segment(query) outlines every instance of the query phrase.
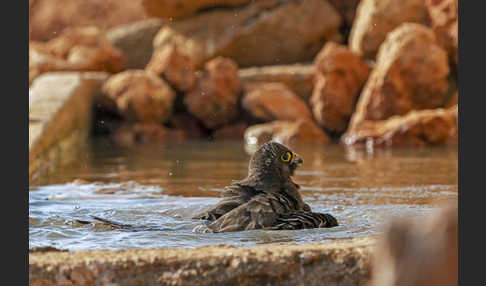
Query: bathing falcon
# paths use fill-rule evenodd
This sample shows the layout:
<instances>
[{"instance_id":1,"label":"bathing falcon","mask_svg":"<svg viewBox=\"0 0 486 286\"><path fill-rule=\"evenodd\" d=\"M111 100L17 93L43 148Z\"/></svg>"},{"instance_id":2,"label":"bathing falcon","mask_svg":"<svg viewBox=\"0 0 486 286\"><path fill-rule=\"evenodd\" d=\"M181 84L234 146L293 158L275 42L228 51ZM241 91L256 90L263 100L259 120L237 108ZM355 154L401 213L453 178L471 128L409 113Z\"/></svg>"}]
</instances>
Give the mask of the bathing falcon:
<instances>
[{"instance_id":1,"label":"bathing falcon","mask_svg":"<svg viewBox=\"0 0 486 286\"><path fill-rule=\"evenodd\" d=\"M289 230L310 228L331 227L337 226L338 222L332 215L312 212L310 206L304 203L298 190L300 186L292 181L291 177L296 169L303 161L300 157L285 146L276 142L267 142L256 151L251 158L249 164L248 176L244 180L235 181L224 189L221 201L206 211L193 218L209 220L207 227L208 232L226 232L256 229L285 229Z\"/></svg>"}]
</instances>

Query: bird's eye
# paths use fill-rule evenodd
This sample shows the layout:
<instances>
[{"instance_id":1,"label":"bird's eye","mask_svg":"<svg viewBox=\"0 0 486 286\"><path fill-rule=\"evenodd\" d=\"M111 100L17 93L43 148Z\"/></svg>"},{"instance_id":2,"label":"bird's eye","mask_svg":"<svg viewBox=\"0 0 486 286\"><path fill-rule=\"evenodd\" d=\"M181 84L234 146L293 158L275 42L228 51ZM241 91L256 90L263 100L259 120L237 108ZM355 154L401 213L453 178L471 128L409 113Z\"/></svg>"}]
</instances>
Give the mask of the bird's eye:
<instances>
[{"instance_id":1,"label":"bird's eye","mask_svg":"<svg viewBox=\"0 0 486 286\"><path fill-rule=\"evenodd\" d=\"M284 153L286 154L282 154L281 159L284 162L289 162L292 157L292 154L289 152Z\"/></svg>"}]
</instances>

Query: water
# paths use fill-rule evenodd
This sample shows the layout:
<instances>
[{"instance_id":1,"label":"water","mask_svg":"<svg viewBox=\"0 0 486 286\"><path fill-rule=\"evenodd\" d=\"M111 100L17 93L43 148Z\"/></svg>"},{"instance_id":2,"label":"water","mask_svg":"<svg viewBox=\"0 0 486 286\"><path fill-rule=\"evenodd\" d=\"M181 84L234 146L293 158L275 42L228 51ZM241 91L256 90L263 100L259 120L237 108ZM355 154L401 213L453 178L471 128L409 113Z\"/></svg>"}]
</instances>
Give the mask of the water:
<instances>
[{"instance_id":1,"label":"water","mask_svg":"<svg viewBox=\"0 0 486 286\"><path fill-rule=\"evenodd\" d=\"M338 145L298 146L293 149L304 158L304 164L296 173L294 181L301 185L303 198L315 211L332 213L338 220L341 226L329 229L317 229L286 231L268 231L256 230L231 233L209 234L196 233L192 230L202 222L191 217L217 202L222 188L233 180L245 177L249 158L240 142L191 142L163 145L159 144L128 147L113 146L104 141L95 141L78 162L60 170L52 176L34 179L30 186L29 199L29 248L51 246L61 249L78 250L171 247L192 247L204 245L225 244L240 246L291 243L295 244L324 242L335 240L347 240L358 237L380 235L385 224L393 217L420 217L428 214L441 203L457 200L457 149L436 148L416 150L375 150L373 154L347 150ZM92 219L92 215L142 227L137 230L114 229Z\"/></svg>"}]
</instances>

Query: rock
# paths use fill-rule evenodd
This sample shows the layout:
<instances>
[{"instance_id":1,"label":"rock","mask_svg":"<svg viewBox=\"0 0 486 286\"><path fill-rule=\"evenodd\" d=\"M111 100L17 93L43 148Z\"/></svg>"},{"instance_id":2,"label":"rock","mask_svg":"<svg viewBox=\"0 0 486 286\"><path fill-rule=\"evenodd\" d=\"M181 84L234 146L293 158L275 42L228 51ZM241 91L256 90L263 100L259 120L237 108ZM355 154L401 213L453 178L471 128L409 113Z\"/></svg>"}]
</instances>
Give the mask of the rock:
<instances>
[{"instance_id":1,"label":"rock","mask_svg":"<svg viewBox=\"0 0 486 286\"><path fill-rule=\"evenodd\" d=\"M172 129L178 130L182 130L185 132L187 139L195 139L200 138L205 136L204 132L203 132L202 128L197 120L189 115L185 114L175 114L170 117L168 124Z\"/></svg>"},{"instance_id":2,"label":"rock","mask_svg":"<svg viewBox=\"0 0 486 286\"><path fill-rule=\"evenodd\" d=\"M172 130L168 128L158 124L152 123L136 123L134 124L127 124L119 128L112 136L115 143L124 146L130 146L136 144L144 144L157 142L161 142L165 140L175 141L182 140L186 138L184 131L180 130Z\"/></svg>"},{"instance_id":3,"label":"rock","mask_svg":"<svg viewBox=\"0 0 486 286\"><path fill-rule=\"evenodd\" d=\"M269 141L275 141L290 146L297 144L314 143L318 143L325 144L330 143L330 139L323 130L318 127L313 121L306 119L301 119L293 121L287 121L279 120L268 123L253 125L247 128L244 134L245 148L249 153L252 153L262 145Z\"/></svg>"},{"instance_id":4,"label":"rock","mask_svg":"<svg viewBox=\"0 0 486 286\"><path fill-rule=\"evenodd\" d=\"M142 4L147 14L154 17L165 18L170 19L174 18L175 19L190 16L197 13L198 11L206 9L216 9L219 7L229 8L241 6L252 2L252 0L142 0Z\"/></svg>"},{"instance_id":5,"label":"rock","mask_svg":"<svg viewBox=\"0 0 486 286\"><path fill-rule=\"evenodd\" d=\"M383 238L377 243L376 250L373 256L373 271L370 285L374 286L395 285L434 286L458 286L458 214L457 201L441 208L425 219L410 219L396 220L389 225Z\"/></svg>"},{"instance_id":6,"label":"rock","mask_svg":"<svg viewBox=\"0 0 486 286\"><path fill-rule=\"evenodd\" d=\"M355 16L357 7L360 2L360 0L330 0L330 1L335 7L339 12L343 18L347 26L352 26Z\"/></svg>"},{"instance_id":7,"label":"rock","mask_svg":"<svg viewBox=\"0 0 486 286\"><path fill-rule=\"evenodd\" d=\"M283 84L279 83L260 83L256 84L252 84L247 86L245 95L242 100L242 105L243 109L250 113L253 117L261 121L284 120L296 120L301 118L312 119L312 114L306 103Z\"/></svg>"},{"instance_id":8,"label":"rock","mask_svg":"<svg viewBox=\"0 0 486 286\"><path fill-rule=\"evenodd\" d=\"M29 30L31 31L29 39L35 41L46 41L58 36L65 28L70 28L86 26L95 26L103 30L120 25L137 21L147 17L141 4L141 0L106 0L102 1L98 0L72 0L68 1L60 0L29 0ZM62 13L59 12L62 8Z\"/></svg>"},{"instance_id":9,"label":"rock","mask_svg":"<svg viewBox=\"0 0 486 286\"><path fill-rule=\"evenodd\" d=\"M314 66L309 64L296 64L292 65L284 65L268 66L245 68L239 70L239 76L244 86L254 83L266 83L277 82L285 85L296 94L305 99L309 98L312 92L313 86Z\"/></svg>"},{"instance_id":10,"label":"rock","mask_svg":"<svg viewBox=\"0 0 486 286\"><path fill-rule=\"evenodd\" d=\"M350 49L364 57L374 57L383 41L385 40L387 34L403 23L415 23L428 24L428 13L424 0L362 0L358 6L354 22L349 37L349 43Z\"/></svg>"},{"instance_id":11,"label":"rock","mask_svg":"<svg viewBox=\"0 0 486 286\"><path fill-rule=\"evenodd\" d=\"M357 129L347 132L342 138L343 143L348 146L372 148L375 147L417 147L441 145L457 145L458 136L457 109L457 105L447 109L440 108L431 110L412 111L404 116L394 116L386 120L376 121L366 121Z\"/></svg>"},{"instance_id":12,"label":"rock","mask_svg":"<svg viewBox=\"0 0 486 286\"><path fill-rule=\"evenodd\" d=\"M315 78L315 85L310 101L315 119L324 128L332 132L342 133L346 130L348 122L354 110L355 103L361 89L365 83L370 72L369 66L362 61L359 55L350 51L344 46L330 42L326 44L316 57L314 63L316 71Z\"/></svg>"},{"instance_id":13,"label":"rock","mask_svg":"<svg viewBox=\"0 0 486 286\"><path fill-rule=\"evenodd\" d=\"M442 106L449 87L447 80L449 69L447 54L436 42L435 36L431 29L418 24L404 24L390 33L378 52L376 65L370 75L357 103L356 108L349 125L348 130L352 130L366 120L383 120L395 115L402 115L412 110L425 109L430 109Z\"/></svg>"},{"instance_id":14,"label":"rock","mask_svg":"<svg viewBox=\"0 0 486 286\"><path fill-rule=\"evenodd\" d=\"M426 0L427 6L431 21L431 25L437 37L437 41L448 53L453 62L457 67L458 61L458 0Z\"/></svg>"},{"instance_id":15,"label":"rock","mask_svg":"<svg viewBox=\"0 0 486 286\"><path fill-rule=\"evenodd\" d=\"M195 83L196 78L195 75L195 64L189 56L178 51L177 46L173 45L168 45L163 47L165 48L155 50L148 64L145 69L154 73L162 77L173 86L180 91L189 91Z\"/></svg>"},{"instance_id":16,"label":"rock","mask_svg":"<svg viewBox=\"0 0 486 286\"><path fill-rule=\"evenodd\" d=\"M29 42L29 78L30 84L40 74L50 71L104 71L112 73L119 72L124 69L126 60L122 52L107 41L102 31L95 27L85 27L79 28L67 29L57 37L45 43L41 42Z\"/></svg>"},{"instance_id":17,"label":"rock","mask_svg":"<svg viewBox=\"0 0 486 286\"><path fill-rule=\"evenodd\" d=\"M218 57L206 63L204 72L200 73L195 88L185 95L184 100L184 104L189 112L191 114L202 122L206 128L213 129L228 123L236 117L238 113L238 108L237 104L241 91L241 83L238 74L238 66L232 60L220 57Z\"/></svg>"},{"instance_id":18,"label":"rock","mask_svg":"<svg viewBox=\"0 0 486 286\"><path fill-rule=\"evenodd\" d=\"M104 95L116 103L119 111L123 116L132 121L148 123L161 123L166 122L172 112L173 105L176 95L175 93L166 82L153 73L142 70L128 70L121 73L111 76L103 86L102 89Z\"/></svg>"},{"instance_id":19,"label":"rock","mask_svg":"<svg viewBox=\"0 0 486 286\"><path fill-rule=\"evenodd\" d=\"M254 1L250 4L242 7L231 9L215 9L200 13L190 18L171 22L166 26L162 28L154 40L154 49L159 48L166 44L172 43L178 45L180 51L192 56L197 68L201 67L208 60L217 56L232 58L242 67L293 63L312 60L315 55L326 41L342 41L339 31L342 20L339 14L332 5L325 0L292 0L288 1L268 0L266 1Z\"/></svg>"},{"instance_id":20,"label":"rock","mask_svg":"<svg viewBox=\"0 0 486 286\"><path fill-rule=\"evenodd\" d=\"M445 105L445 109L446 108L452 107L458 104L458 91L456 91L453 95L447 102Z\"/></svg>"},{"instance_id":21,"label":"rock","mask_svg":"<svg viewBox=\"0 0 486 286\"><path fill-rule=\"evenodd\" d=\"M241 140L244 138L244 134L247 128L248 128L248 124L244 122L242 122L231 125L224 126L214 131L212 135L213 138L219 140L225 139L236 140Z\"/></svg>"},{"instance_id":22,"label":"rock","mask_svg":"<svg viewBox=\"0 0 486 286\"><path fill-rule=\"evenodd\" d=\"M163 21L159 19L149 19L114 27L106 32L106 38L111 44L121 50L127 59L126 69L143 69L148 63L153 53L153 39L162 26L163 25Z\"/></svg>"}]
</instances>

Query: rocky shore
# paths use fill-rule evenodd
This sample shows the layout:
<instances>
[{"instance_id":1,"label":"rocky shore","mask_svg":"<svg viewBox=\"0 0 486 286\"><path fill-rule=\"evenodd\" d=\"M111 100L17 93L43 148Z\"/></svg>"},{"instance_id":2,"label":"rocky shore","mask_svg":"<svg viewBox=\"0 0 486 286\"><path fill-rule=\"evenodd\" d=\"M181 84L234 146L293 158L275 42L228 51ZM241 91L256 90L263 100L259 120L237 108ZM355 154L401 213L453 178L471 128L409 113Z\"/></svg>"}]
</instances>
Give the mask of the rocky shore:
<instances>
[{"instance_id":1,"label":"rocky shore","mask_svg":"<svg viewBox=\"0 0 486 286\"><path fill-rule=\"evenodd\" d=\"M457 145L457 0L365 0L359 1L301 0L235 1L227 0L183 1L144 0L132 11L133 21L128 23L112 19L109 26L94 16L90 20L77 21L48 37L51 30L47 1L37 0L30 4L32 18L36 21L39 13L45 13L47 20L45 28L36 26L29 46L29 80L31 84L40 74L63 71L101 71L111 73L96 101L95 133L108 135L120 144L195 138L226 139L244 139L248 145L257 144L273 139L287 144L316 142L323 143L337 142L353 147ZM128 13L117 7L117 13ZM95 6L95 0L85 4Z\"/></svg>"}]
</instances>

